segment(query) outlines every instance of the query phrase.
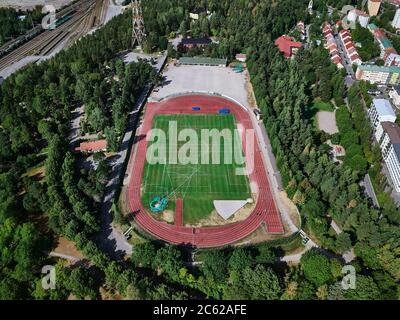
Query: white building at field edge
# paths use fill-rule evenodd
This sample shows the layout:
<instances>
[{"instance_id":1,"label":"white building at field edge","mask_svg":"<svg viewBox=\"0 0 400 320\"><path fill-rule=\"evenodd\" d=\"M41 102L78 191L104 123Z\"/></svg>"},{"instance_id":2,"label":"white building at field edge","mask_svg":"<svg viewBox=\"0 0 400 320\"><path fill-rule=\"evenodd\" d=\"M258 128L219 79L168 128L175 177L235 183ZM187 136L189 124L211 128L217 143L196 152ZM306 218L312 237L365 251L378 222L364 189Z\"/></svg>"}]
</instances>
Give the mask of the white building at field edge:
<instances>
[{"instance_id":1,"label":"white building at field edge","mask_svg":"<svg viewBox=\"0 0 400 320\"><path fill-rule=\"evenodd\" d=\"M393 104L398 108L400 108L400 86L394 86L389 92L389 96L392 100Z\"/></svg>"},{"instance_id":2,"label":"white building at field edge","mask_svg":"<svg viewBox=\"0 0 400 320\"><path fill-rule=\"evenodd\" d=\"M375 136L376 140L379 141L383 133L383 130L381 124L383 122L390 122L394 123L396 120L396 115L391 104L389 100L383 99L374 99L368 112L368 116L370 120Z\"/></svg>"},{"instance_id":3,"label":"white building at field edge","mask_svg":"<svg viewBox=\"0 0 400 320\"><path fill-rule=\"evenodd\" d=\"M392 28L399 29L400 27L400 9L397 9L393 20L391 24L394 27Z\"/></svg>"},{"instance_id":4,"label":"white building at field edge","mask_svg":"<svg viewBox=\"0 0 400 320\"><path fill-rule=\"evenodd\" d=\"M383 129L383 133L381 137L378 141L380 145L382 156L387 168L394 188L396 192L400 192L400 127L396 123L388 122L383 122L381 125Z\"/></svg>"}]
</instances>

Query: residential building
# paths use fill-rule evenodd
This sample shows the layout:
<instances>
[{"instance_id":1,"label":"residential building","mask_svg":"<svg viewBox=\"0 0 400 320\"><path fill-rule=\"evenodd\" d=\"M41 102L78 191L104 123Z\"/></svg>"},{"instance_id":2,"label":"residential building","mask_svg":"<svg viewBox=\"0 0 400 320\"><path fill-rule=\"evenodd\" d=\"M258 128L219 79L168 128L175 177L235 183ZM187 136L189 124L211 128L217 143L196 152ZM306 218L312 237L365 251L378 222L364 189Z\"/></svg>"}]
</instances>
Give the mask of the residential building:
<instances>
[{"instance_id":1,"label":"residential building","mask_svg":"<svg viewBox=\"0 0 400 320\"><path fill-rule=\"evenodd\" d=\"M347 20L350 22L355 23L358 21L362 27L366 28L368 25L370 16L366 12L356 9L352 9L354 10L350 10L347 16Z\"/></svg>"},{"instance_id":2,"label":"residential building","mask_svg":"<svg viewBox=\"0 0 400 320\"><path fill-rule=\"evenodd\" d=\"M382 0L368 0L368 11L370 16L376 16L378 15Z\"/></svg>"},{"instance_id":3,"label":"residential building","mask_svg":"<svg viewBox=\"0 0 400 320\"><path fill-rule=\"evenodd\" d=\"M374 99L368 112L368 116L376 138L378 142L382 135L382 131L381 122L396 122L396 116L394 111L388 99Z\"/></svg>"},{"instance_id":4,"label":"residential building","mask_svg":"<svg viewBox=\"0 0 400 320\"><path fill-rule=\"evenodd\" d=\"M282 35L282 36L275 40L275 45L278 46L279 51L284 54L285 57L288 58L292 57L298 50L298 49L302 47L302 43L294 41L292 38L286 35Z\"/></svg>"},{"instance_id":5,"label":"residential building","mask_svg":"<svg viewBox=\"0 0 400 320\"><path fill-rule=\"evenodd\" d=\"M189 13L189 17L194 20L198 20L201 14L207 15L210 14L210 11L209 11L204 8L195 8Z\"/></svg>"},{"instance_id":6,"label":"residential building","mask_svg":"<svg viewBox=\"0 0 400 320\"><path fill-rule=\"evenodd\" d=\"M379 27L373 23L372 23L368 25L367 28L371 33L374 33L375 30L379 29Z\"/></svg>"},{"instance_id":7,"label":"residential building","mask_svg":"<svg viewBox=\"0 0 400 320\"><path fill-rule=\"evenodd\" d=\"M341 57L340 58L338 47L334 38L331 25L327 22L324 25L322 32L323 32L326 42L325 46L329 51L331 59L332 62L340 69L344 68Z\"/></svg>"},{"instance_id":8,"label":"residential building","mask_svg":"<svg viewBox=\"0 0 400 320\"><path fill-rule=\"evenodd\" d=\"M306 34L305 25L303 21L299 21L297 25L297 29L298 29L301 35L300 35L302 40L304 40L306 36Z\"/></svg>"},{"instance_id":9,"label":"residential building","mask_svg":"<svg viewBox=\"0 0 400 320\"><path fill-rule=\"evenodd\" d=\"M87 152L91 153L101 151L106 151L107 147L107 141L103 139L104 140L90 141L82 142L79 147L75 148L75 151L80 152Z\"/></svg>"},{"instance_id":10,"label":"residential building","mask_svg":"<svg viewBox=\"0 0 400 320\"><path fill-rule=\"evenodd\" d=\"M382 122L383 134L379 141L380 145L383 159L385 163L389 173L394 188L396 192L400 192L400 127L396 123L388 122Z\"/></svg>"},{"instance_id":11,"label":"residential building","mask_svg":"<svg viewBox=\"0 0 400 320\"><path fill-rule=\"evenodd\" d=\"M386 57L385 62L385 66L399 66L400 64L400 55L396 52L392 52Z\"/></svg>"},{"instance_id":12,"label":"residential building","mask_svg":"<svg viewBox=\"0 0 400 320\"><path fill-rule=\"evenodd\" d=\"M380 56L380 58L386 61L387 57L392 53L397 54L397 52L394 48L392 43L387 37L384 31L376 26L374 23L368 25L368 30L373 34L375 39L378 43L381 51ZM388 66L391 64L384 64Z\"/></svg>"},{"instance_id":13,"label":"residential building","mask_svg":"<svg viewBox=\"0 0 400 320\"><path fill-rule=\"evenodd\" d=\"M340 38L344 46L347 55L349 59L351 64L355 64L359 65L363 63L356 49L351 37L351 33L350 30L346 29L342 29L339 33Z\"/></svg>"},{"instance_id":14,"label":"residential building","mask_svg":"<svg viewBox=\"0 0 400 320\"><path fill-rule=\"evenodd\" d=\"M393 28L398 29L400 28L400 9L397 9L393 20L392 21L391 26L392 24Z\"/></svg>"},{"instance_id":15,"label":"residential building","mask_svg":"<svg viewBox=\"0 0 400 320\"><path fill-rule=\"evenodd\" d=\"M208 45L212 42L210 38L185 38L181 40L181 44L184 48L188 48L188 49L196 47L203 47Z\"/></svg>"},{"instance_id":16,"label":"residential building","mask_svg":"<svg viewBox=\"0 0 400 320\"><path fill-rule=\"evenodd\" d=\"M364 80L374 84L374 83L379 84L386 84L395 85L400 84L400 67L396 66L384 67L386 66L366 65L359 65L356 72L356 80Z\"/></svg>"},{"instance_id":17,"label":"residential building","mask_svg":"<svg viewBox=\"0 0 400 320\"><path fill-rule=\"evenodd\" d=\"M396 86L394 86L389 92L389 96L392 100L393 104L398 108L400 109L400 86L398 85Z\"/></svg>"},{"instance_id":18,"label":"residential building","mask_svg":"<svg viewBox=\"0 0 400 320\"><path fill-rule=\"evenodd\" d=\"M241 62L246 62L247 57L246 54L238 53L240 54L236 54L235 59Z\"/></svg>"}]
</instances>

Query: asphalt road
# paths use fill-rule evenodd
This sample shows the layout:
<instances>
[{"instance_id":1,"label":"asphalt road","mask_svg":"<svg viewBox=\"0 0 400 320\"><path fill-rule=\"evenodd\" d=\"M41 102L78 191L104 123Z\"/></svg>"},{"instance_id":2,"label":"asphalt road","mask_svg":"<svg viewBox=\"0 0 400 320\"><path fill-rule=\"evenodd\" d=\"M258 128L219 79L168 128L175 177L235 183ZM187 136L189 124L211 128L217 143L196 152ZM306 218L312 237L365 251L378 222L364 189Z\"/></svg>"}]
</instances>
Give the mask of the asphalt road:
<instances>
[{"instance_id":1,"label":"asphalt road","mask_svg":"<svg viewBox=\"0 0 400 320\"><path fill-rule=\"evenodd\" d=\"M375 207L379 208L380 206L376 195L371 181L370 178L369 174L366 174L363 181L362 182L362 186L364 186L365 190L365 191L369 197L373 202Z\"/></svg>"}]
</instances>

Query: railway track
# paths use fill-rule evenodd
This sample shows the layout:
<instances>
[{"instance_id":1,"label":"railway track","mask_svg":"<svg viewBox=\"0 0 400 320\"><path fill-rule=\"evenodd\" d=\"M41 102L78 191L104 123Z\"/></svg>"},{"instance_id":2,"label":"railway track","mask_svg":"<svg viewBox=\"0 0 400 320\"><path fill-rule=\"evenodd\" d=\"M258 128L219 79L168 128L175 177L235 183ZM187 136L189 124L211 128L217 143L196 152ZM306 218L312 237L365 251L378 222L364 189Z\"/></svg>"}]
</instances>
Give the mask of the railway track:
<instances>
[{"instance_id":1,"label":"railway track","mask_svg":"<svg viewBox=\"0 0 400 320\"><path fill-rule=\"evenodd\" d=\"M86 0L88 1L78 3L80 5L69 9L71 13L74 9L74 12L69 20L53 30L46 30L28 42L15 49L7 55L0 59L0 70L4 70L5 68L27 56L41 56L50 54L60 43L66 41L70 44L89 32L92 28L100 26L104 21L106 9L107 9L108 1L102 0Z\"/></svg>"},{"instance_id":2,"label":"railway track","mask_svg":"<svg viewBox=\"0 0 400 320\"><path fill-rule=\"evenodd\" d=\"M105 15L107 11L108 5L108 1L106 0L96 0L96 2L93 10L92 10L90 14L80 28L76 30L76 32L74 36L75 39L79 39L82 36L86 34L91 30L100 26L104 23L105 19Z\"/></svg>"},{"instance_id":3,"label":"railway track","mask_svg":"<svg viewBox=\"0 0 400 320\"><path fill-rule=\"evenodd\" d=\"M9 48L16 46L20 43L33 38L43 31L42 27L41 25L37 25L34 27L25 34L21 35L15 39L13 39L0 46L0 54L9 50ZM59 19L67 16L78 10L81 5L85 3L83 2L89 0L82 0L79 2L77 2L56 12L56 19Z\"/></svg>"}]
</instances>

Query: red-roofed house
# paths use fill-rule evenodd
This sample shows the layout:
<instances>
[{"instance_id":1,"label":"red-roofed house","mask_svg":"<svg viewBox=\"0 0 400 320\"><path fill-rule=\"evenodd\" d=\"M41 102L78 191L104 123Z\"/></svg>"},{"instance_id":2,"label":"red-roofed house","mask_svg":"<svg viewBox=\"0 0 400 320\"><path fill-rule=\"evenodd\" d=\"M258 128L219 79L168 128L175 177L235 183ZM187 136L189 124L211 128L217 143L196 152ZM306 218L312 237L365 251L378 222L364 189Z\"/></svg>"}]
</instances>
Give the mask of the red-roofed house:
<instances>
[{"instance_id":1,"label":"red-roofed house","mask_svg":"<svg viewBox=\"0 0 400 320\"><path fill-rule=\"evenodd\" d=\"M353 43L351 42L347 43L345 46L346 50L351 50L349 49L355 48Z\"/></svg>"},{"instance_id":2,"label":"red-roofed house","mask_svg":"<svg viewBox=\"0 0 400 320\"><path fill-rule=\"evenodd\" d=\"M278 46L279 51L283 53L286 58L290 58L291 57L296 53L298 49L302 47L302 43L293 41L293 39L288 36L284 35L275 40L275 45Z\"/></svg>"},{"instance_id":3,"label":"red-roofed house","mask_svg":"<svg viewBox=\"0 0 400 320\"><path fill-rule=\"evenodd\" d=\"M343 68L342 59L340 58L337 45L333 35L331 26L327 21L323 26L323 31L325 38L326 42L325 49L326 47L329 51L331 57L331 61L339 68Z\"/></svg>"},{"instance_id":4,"label":"red-roofed house","mask_svg":"<svg viewBox=\"0 0 400 320\"><path fill-rule=\"evenodd\" d=\"M106 151L107 147L107 142L104 138L103 140L91 141L82 142L79 147L75 148L75 151L80 152L91 152Z\"/></svg>"},{"instance_id":5,"label":"red-roofed house","mask_svg":"<svg viewBox=\"0 0 400 320\"><path fill-rule=\"evenodd\" d=\"M353 47L347 50L348 55L352 55L353 53L357 53L357 51L355 47Z\"/></svg>"},{"instance_id":6,"label":"red-roofed house","mask_svg":"<svg viewBox=\"0 0 400 320\"><path fill-rule=\"evenodd\" d=\"M363 63L359 56L352 40L350 30L342 30L339 32L341 40L345 48L346 53L349 58L351 63L359 64Z\"/></svg>"},{"instance_id":7,"label":"red-roofed house","mask_svg":"<svg viewBox=\"0 0 400 320\"><path fill-rule=\"evenodd\" d=\"M384 38L386 38L386 36L383 30L381 29L376 29L374 32L375 37L379 39Z\"/></svg>"},{"instance_id":8,"label":"red-roofed house","mask_svg":"<svg viewBox=\"0 0 400 320\"><path fill-rule=\"evenodd\" d=\"M236 54L236 60L240 61L241 62L246 62L247 56L246 54L245 54L240 53Z\"/></svg>"},{"instance_id":9,"label":"red-roofed house","mask_svg":"<svg viewBox=\"0 0 400 320\"><path fill-rule=\"evenodd\" d=\"M353 64L354 63L359 65L362 64L362 61L357 53L356 52L351 55L350 56L350 62Z\"/></svg>"}]
</instances>

